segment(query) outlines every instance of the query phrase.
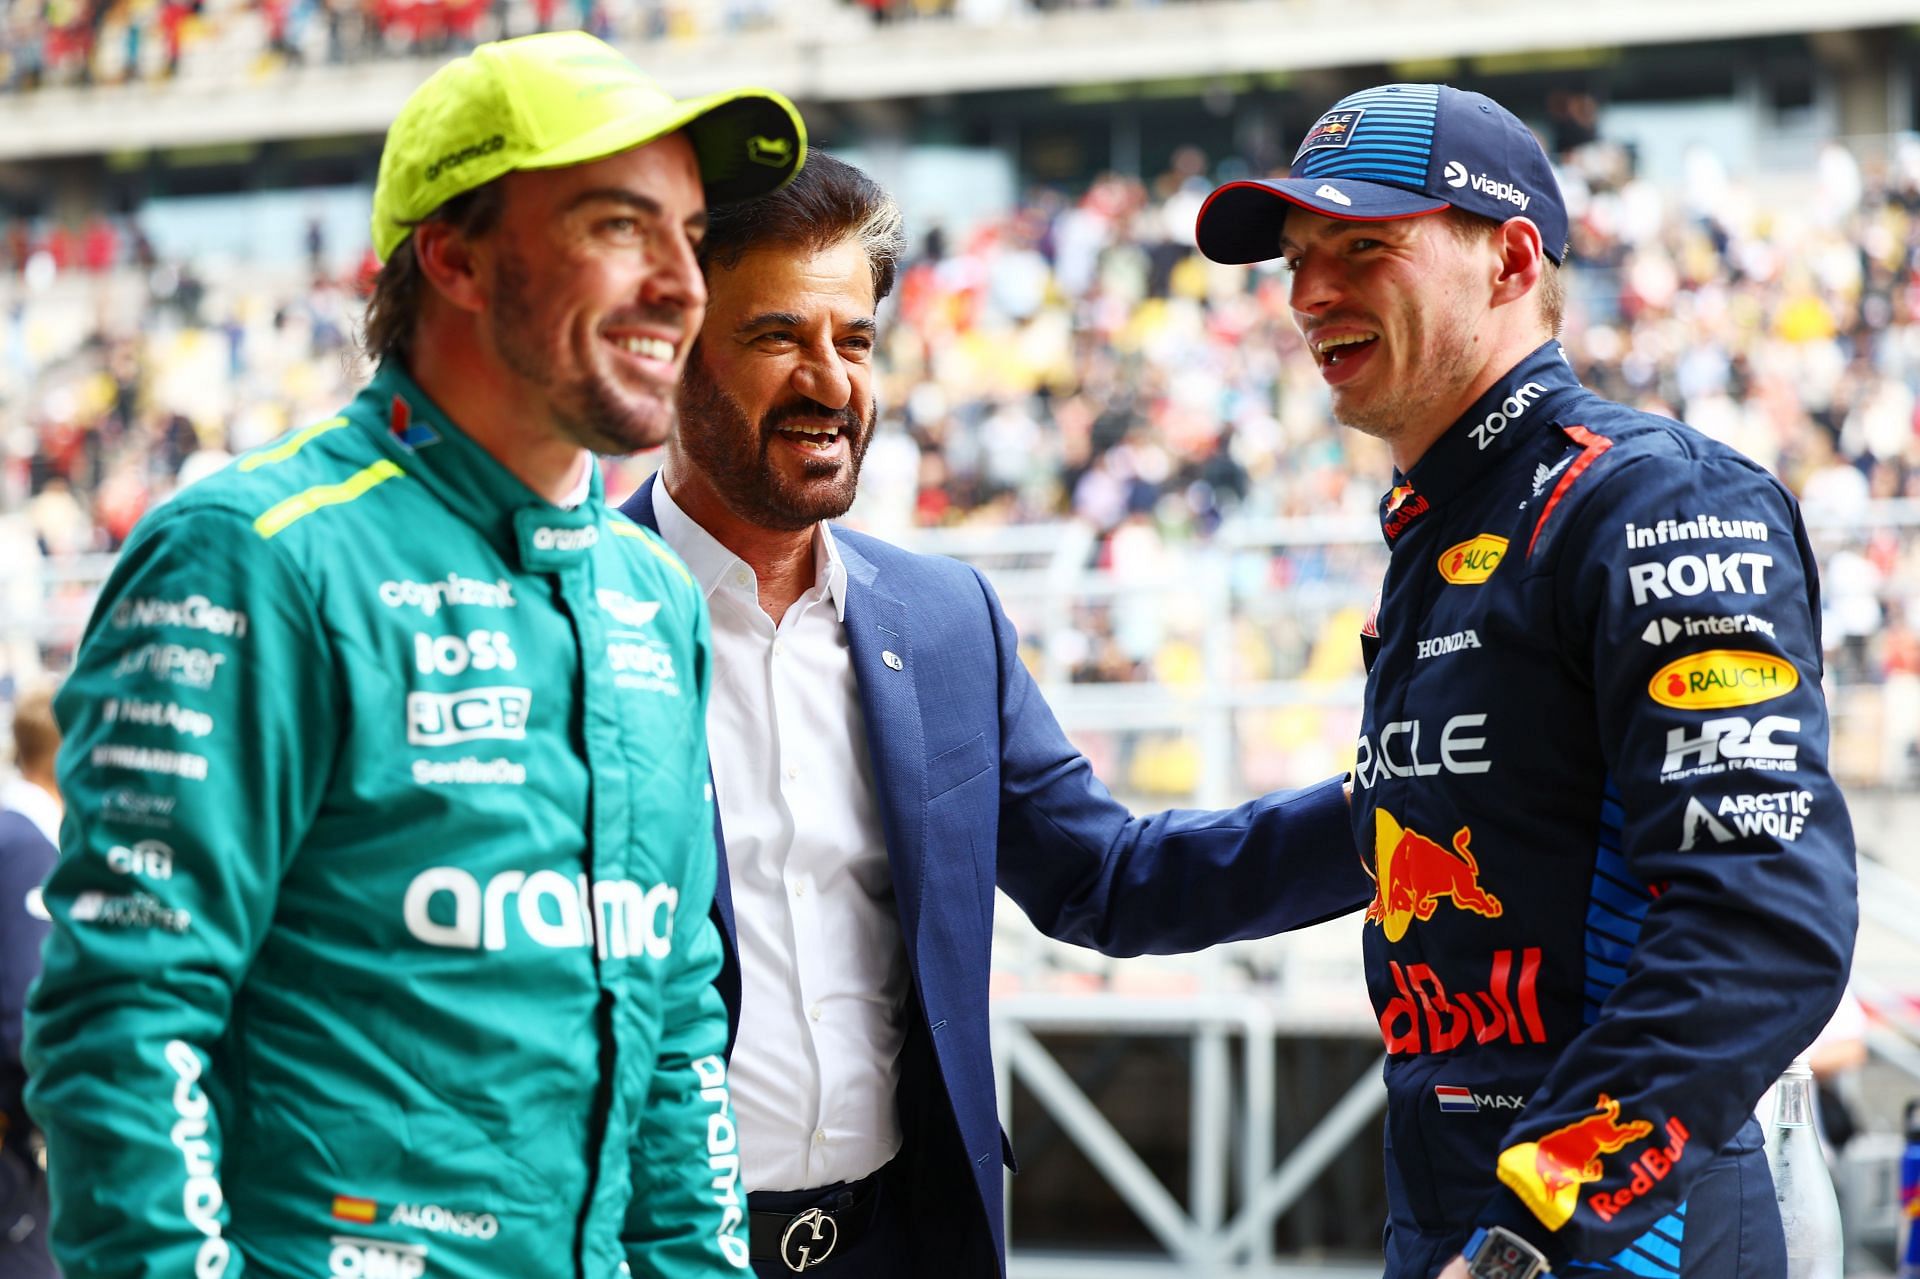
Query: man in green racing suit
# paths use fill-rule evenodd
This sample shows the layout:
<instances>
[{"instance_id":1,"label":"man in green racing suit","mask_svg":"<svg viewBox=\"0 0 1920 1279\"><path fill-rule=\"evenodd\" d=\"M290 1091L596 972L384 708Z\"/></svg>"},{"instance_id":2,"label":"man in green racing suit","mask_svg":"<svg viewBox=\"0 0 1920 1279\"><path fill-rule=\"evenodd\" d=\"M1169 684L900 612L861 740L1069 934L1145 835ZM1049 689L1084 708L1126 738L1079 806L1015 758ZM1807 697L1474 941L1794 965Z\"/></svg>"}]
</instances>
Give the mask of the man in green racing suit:
<instances>
[{"instance_id":1,"label":"man in green racing suit","mask_svg":"<svg viewBox=\"0 0 1920 1279\"><path fill-rule=\"evenodd\" d=\"M388 138L375 202L374 240L386 263L369 322L383 365L347 410L252 452L158 509L135 532L108 581L57 709L67 734L59 776L69 802L60 863L43 894L53 927L28 1023L29 1107L48 1135L55 1251L69 1279L140 1275L464 1279L486 1276L707 1276L745 1268L747 1251L715 973L713 817L703 725L709 673L702 596L665 545L606 506L592 455L657 444L706 298L693 253L708 205L785 182L805 155L799 117L783 99L757 91L677 103L598 40L568 32L488 45L441 70L408 101Z\"/></svg>"}]
</instances>

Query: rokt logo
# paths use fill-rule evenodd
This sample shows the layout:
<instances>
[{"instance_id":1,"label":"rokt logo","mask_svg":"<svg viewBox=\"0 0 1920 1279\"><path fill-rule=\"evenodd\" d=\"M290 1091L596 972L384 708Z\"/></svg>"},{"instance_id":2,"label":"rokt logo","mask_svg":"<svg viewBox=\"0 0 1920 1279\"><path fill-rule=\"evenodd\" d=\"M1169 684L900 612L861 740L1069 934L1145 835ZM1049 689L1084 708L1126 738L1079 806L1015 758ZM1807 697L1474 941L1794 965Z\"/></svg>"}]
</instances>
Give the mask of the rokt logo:
<instances>
[{"instance_id":1,"label":"rokt logo","mask_svg":"<svg viewBox=\"0 0 1920 1279\"><path fill-rule=\"evenodd\" d=\"M1480 887L1480 869L1470 849L1470 827L1460 827L1453 835L1451 852L1431 839L1404 828L1384 809L1375 809L1376 897L1366 911L1366 921L1379 923L1388 942L1398 942L1404 937L1412 920L1430 921L1441 897L1451 898L1456 908L1498 919L1504 911L1500 900Z\"/></svg>"},{"instance_id":2,"label":"rokt logo","mask_svg":"<svg viewBox=\"0 0 1920 1279\"><path fill-rule=\"evenodd\" d=\"M1447 583L1458 585L1477 585L1485 582L1500 565L1508 547L1508 538L1483 532L1466 541L1452 545L1438 559L1439 573Z\"/></svg>"},{"instance_id":3,"label":"rokt logo","mask_svg":"<svg viewBox=\"0 0 1920 1279\"><path fill-rule=\"evenodd\" d=\"M662 882L646 889L631 881L571 879L553 870L499 872L483 888L471 873L459 867L441 866L421 871L409 884L403 900L403 917L410 935L430 945L456 949L500 951L507 946L506 899L517 896L517 917L528 940L549 950L592 946L597 931L600 959L646 956L661 961L670 954L678 890ZM434 903L443 897L452 908L450 922L435 917ZM602 928L588 927L597 912Z\"/></svg>"},{"instance_id":4,"label":"rokt logo","mask_svg":"<svg viewBox=\"0 0 1920 1279\"><path fill-rule=\"evenodd\" d=\"M1748 651L1711 650L1679 658L1660 669L1649 682L1649 696L1659 704L1681 710L1712 710L1750 705L1784 696L1798 686L1799 676L1796 667L1772 655Z\"/></svg>"},{"instance_id":5,"label":"rokt logo","mask_svg":"<svg viewBox=\"0 0 1920 1279\"><path fill-rule=\"evenodd\" d=\"M1653 1125L1645 1120L1620 1121L1620 1104L1605 1093L1599 1094L1595 1114L1546 1134L1537 1141L1521 1142L1502 1151L1498 1159L1498 1176L1549 1229L1559 1230L1573 1215L1582 1185L1597 1181L1605 1174L1600 1156L1616 1152L1653 1132Z\"/></svg>"}]
</instances>

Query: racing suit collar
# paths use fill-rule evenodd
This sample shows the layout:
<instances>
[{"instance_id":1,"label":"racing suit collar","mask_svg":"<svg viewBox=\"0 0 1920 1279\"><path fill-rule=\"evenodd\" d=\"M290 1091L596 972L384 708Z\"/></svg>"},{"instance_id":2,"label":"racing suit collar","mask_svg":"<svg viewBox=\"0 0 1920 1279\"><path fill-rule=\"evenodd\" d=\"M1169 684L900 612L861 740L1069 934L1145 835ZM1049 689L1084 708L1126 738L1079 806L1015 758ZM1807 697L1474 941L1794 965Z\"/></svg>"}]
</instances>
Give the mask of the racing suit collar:
<instances>
[{"instance_id":1,"label":"racing suit collar","mask_svg":"<svg viewBox=\"0 0 1920 1279\"><path fill-rule=\"evenodd\" d=\"M1525 357L1466 411L1406 474L1394 471L1395 489L1383 506L1383 518L1390 530L1394 512L1414 495L1440 505L1467 488L1556 419L1555 412L1568 397L1581 389L1558 340L1549 340Z\"/></svg>"},{"instance_id":2,"label":"racing suit collar","mask_svg":"<svg viewBox=\"0 0 1920 1279\"><path fill-rule=\"evenodd\" d=\"M385 361L356 400L354 417L384 435L407 474L419 480L454 512L479 529L508 560L532 571L562 571L580 562L598 539L598 525L604 522L604 486L599 466L593 465L586 499L573 508L559 508L535 493L449 419L396 360Z\"/></svg>"}]
</instances>

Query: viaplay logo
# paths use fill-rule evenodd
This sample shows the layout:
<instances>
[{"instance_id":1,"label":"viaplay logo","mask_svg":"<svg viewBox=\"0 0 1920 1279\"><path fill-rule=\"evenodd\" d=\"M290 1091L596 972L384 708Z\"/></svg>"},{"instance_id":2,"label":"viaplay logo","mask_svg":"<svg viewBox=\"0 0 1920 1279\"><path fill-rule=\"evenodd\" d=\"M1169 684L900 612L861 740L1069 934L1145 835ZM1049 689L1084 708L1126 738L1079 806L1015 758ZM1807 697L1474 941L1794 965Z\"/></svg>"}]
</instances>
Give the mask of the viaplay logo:
<instances>
[{"instance_id":1,"label":"viaplay logo","mask_svg":"<svg viewBox=\"0 0 1920 1279\"><path fill-rule=\"evenodd\" d=\"M1488 175L1470 173L1462 163L1456 160L1447 162L1443 169L1443 180L1450 186L1457 189L1470 186L1474 190L1491 198L1514 205L1523 212L1529 207L1532 198L1514 184L1493 178Z\"/></svg>"}]
</instances>

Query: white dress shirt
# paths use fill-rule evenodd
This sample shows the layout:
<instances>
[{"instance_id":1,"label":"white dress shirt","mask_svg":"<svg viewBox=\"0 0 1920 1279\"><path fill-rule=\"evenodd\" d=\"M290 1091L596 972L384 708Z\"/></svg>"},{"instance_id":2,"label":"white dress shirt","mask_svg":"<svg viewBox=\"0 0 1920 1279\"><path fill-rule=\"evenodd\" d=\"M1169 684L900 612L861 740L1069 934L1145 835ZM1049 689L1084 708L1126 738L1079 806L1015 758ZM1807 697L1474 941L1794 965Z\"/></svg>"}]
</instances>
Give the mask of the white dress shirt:
<instances>
[{"instance_id":1,"label":"white dress shirt","mask_svg":"<svg viewBox=\"0 0 1920 1279\"><path fill-rule=\"evenodd\" d=\"M662 535L687 563L710 603L713 660L708 735L731 884L742 978L742 1007L730 1074L746 1184L750 1190L797 1191L865 1177L894 1157L902 1141L895 1101L903 1041L907 967L858 689L843 624L848 577L829 529L820 523L814 538L815 581L776 625L760 606L755 571L680 511L660 482L654 488L655 515Z\"/></svg>"}]
</instances>

